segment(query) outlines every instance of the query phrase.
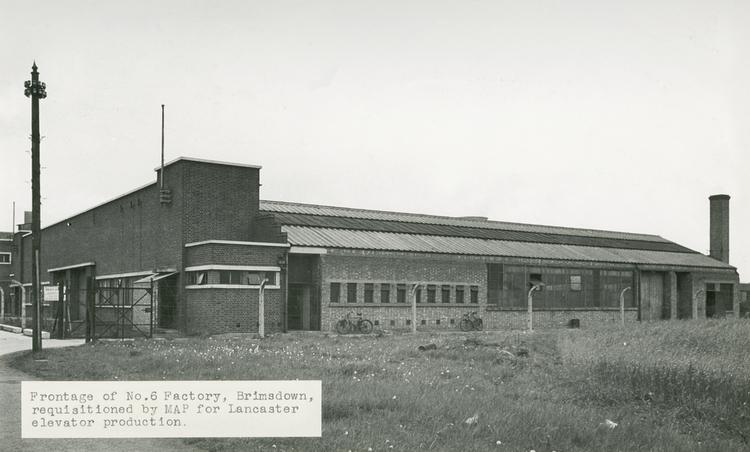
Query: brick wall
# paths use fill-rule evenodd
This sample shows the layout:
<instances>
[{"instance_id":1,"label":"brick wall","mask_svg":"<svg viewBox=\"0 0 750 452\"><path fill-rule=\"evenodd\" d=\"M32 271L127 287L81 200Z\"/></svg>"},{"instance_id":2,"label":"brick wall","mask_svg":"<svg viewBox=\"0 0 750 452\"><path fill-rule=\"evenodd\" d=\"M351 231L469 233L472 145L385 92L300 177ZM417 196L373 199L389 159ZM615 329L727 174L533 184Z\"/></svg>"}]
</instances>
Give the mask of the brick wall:
<instances>
[{"instance_id":1,"label":"brick wall","mask_svg":"<svg viewBox=\"0 0 750 452\"><path fill-rule=\"evenodd\" d=\"M350 311L360 312L386 329L408 329L412 327L406 321L411 319L411 300L408 293L406 303L396 303L396 284L406 284L409 291L413 282L436 285L436 304L426 303L426 287L422 286L421 302L417 310L417 327L424 329L455 329L463 314L472 310L477 310L487 329L526 329L527 315L524 309L499 309L487 303L487 262L496 262L535 266L557 266L589 268L608 268L606 263L584 263L556 262L533 259L527 260L458 256L422 255L415 253L380 252L345 250L329 250L328 254L320 256L320 269L322 316L321 329L332 330L336 322ZM737 282L736 271L696 272L692 269L680 268L680 273L673 273L665 278L665 299L669 301L669 309L677 315L686 309L682 299L708 281ZM579 319L582 326L594 323L620 323L620 310L610 308L577 308L573 309L538 309L534 311L534 324L540 328L566 327L572 319ZM340 282L340 302L331 304L331 282ZM381 286L385 284L390 288L390 304L379 304ZM374 303L364 303L364 284L373 284ZM347 303L347 282L356 284L356 303ZM456 285L465 285L465 304L456 304ZM626 322L638 321L638 308L626 308L625 313ZM450 304L441 303L441 285L450 285ZM479 287L477 304L469 304L469 288L472 284ZM697 309L705 318L705 293L697 297ZM735 288L735 305L738 310L739 292Z\"/></svg>"},{"instance_id":2,"label":"brick wall","mask_svg":"<svg viewBox=\"0 0 750 452\"><path fill-rule=\"evenodd\" d=\"M231 332L253 333L258 331L258 304L259 290L254 288L189 288L184 290L186 314L186 331L190 334L211 334ZM278 266L280 258L283 262L287 247L207 243L186 248L186 267L204 265ZM280 331L283 327L283 311L285 296L284 272L282 271L278 289L269 288L264 291L265 332Z\"/></svg>"},{"instance_id":3,"label":"brick wall","mask_svg":"<svg viewBox=\"0 0 750 452\"><path fill-rule=\"evenodd\" d=\"M212 334L234 332L253 333L258 331L258 289L249 289L199 288L201 289L186 289L187 329L187 334ZM282 289L266 289L264 297L265 332L276 332L281 330L283 324L282 311Z\"/></svg>"},{"instance_id":4,"label":"brick wall","mask_svg":"<svg viewBox=\"0 0 750 452\"><path fill-rule=\"evenodd\" d=\"M344 317L348 311L353 310L381 323L384 328L409 328L405 321L411 318L410 297L409 292L413 283L422 283L422 301L418 309L430 329L451 327L449 318L460 319L464 313L473 310L483 311L486 306L486 265L482 262L457 262L451 259L417 254L395 257L365 252L358 253L350 251L343 254L323 254L320 259L321 301L321 330L332 330L335 322ZM341 302L337 304L330 303L330 282L342 282ZM346 283L357 283L357 303L346 303ZM374 283L374 304L365 303L363 285L367 283ZM402 304L397 303L397 284L407 284L407 302ZM451 285L451 304L441 304L441 285ZM455 303L455 285L465 285L465 301L463 305ZM427 304L426 284L436 285L436 304ZM390 289L390 303L386 305L379 303L382 284L387 284ZM470 289L471 285L479 287L477 304L470 304ZM394 326L389 325L391 320L395 322ZM441 320L439 325L435 320Z\"/></svg>"},{"instance_id":5,"label":"brick wall","mask_svg":"<svg viewBox=\"0 0 750 452\"><path fill-rule=\"evenodd\" d=\"M188 243L212 239L231 240L249 240L252 230L252 222L259 210L259 172L257 168L204 163L185 160L175 163L183 173L184 183L182 189L184 215L182 221L184 243Z\"/></svg>"}]
</instances>

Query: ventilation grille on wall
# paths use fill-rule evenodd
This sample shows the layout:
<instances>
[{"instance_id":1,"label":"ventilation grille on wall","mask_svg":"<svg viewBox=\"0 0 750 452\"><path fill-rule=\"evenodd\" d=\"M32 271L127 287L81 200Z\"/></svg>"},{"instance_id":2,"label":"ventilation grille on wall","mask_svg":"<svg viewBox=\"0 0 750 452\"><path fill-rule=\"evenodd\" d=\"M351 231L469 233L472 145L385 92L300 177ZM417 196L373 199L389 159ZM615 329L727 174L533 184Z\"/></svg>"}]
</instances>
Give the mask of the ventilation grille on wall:
<instances>
[{"instance_id":1,"label":"ventilation grille on wall","mask_svg":"<svg viewBox=\"0 0 750 452\"><path fill-rule=\"evenodd\" d=\"M171 190L167 189L161 189L159 193L160 199L160 203L163 204L171 204L172 200L172 197Z\"/></svg>"}]
</instances>

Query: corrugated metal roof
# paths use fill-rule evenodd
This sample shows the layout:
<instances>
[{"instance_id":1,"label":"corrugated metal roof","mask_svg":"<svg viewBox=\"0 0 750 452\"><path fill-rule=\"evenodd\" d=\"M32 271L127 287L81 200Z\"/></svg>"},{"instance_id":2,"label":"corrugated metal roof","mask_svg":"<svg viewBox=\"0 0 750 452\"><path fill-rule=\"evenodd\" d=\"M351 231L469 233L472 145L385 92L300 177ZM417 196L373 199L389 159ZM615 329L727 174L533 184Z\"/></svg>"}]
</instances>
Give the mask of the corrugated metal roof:
<instances>
[{"instance_id":1,"label":"corrugated metal roof","mask_svg":"<svg viewBox=\"0 0 750 452\"><path fill-rule=\"evenodd\" d=\"M415 252L485 256L514 257L650 265L659 265L733 269L733 267L698 253L671 252L646 250L607 248L587 246L510 241L488 240L473 238L436 236L398 233L321 228L300 226L282 226L282 231L288 233L288 240L291 245L371 250Z\"/></svg>"},{"instance_id":2,"label":"corrugated metal roof","mask_svg":"<svg viewBox=\"0 0 750 452\"><path fill-rule=\"evenodd\" d=\"M675 243L600 237L590 237L522 231L513 231L475 227L469 227L439 224L410 223L368 219L277 212L272 214L279 225L298 226L307 226L325 228L399 233L438 236L475 238L479 239L560 244L660 251L679 252L695 252Z\"/></svg>"},{"instance_id":3,"label":"corrugated metal roof","mask_svg":"<svg viewBox=\"0 0 750 452\"><path fill-rule=\"evenodd\" d=\"M351 218L355 218L425 224L448 225L454 226L529 232L555 234L575 236L608 238L660 242L670 242L660 237L655 235L563 227L481 220L453 217L382 211L293 203L277 201L260 200L260 211Z\"/></svg>"}]
</instances>

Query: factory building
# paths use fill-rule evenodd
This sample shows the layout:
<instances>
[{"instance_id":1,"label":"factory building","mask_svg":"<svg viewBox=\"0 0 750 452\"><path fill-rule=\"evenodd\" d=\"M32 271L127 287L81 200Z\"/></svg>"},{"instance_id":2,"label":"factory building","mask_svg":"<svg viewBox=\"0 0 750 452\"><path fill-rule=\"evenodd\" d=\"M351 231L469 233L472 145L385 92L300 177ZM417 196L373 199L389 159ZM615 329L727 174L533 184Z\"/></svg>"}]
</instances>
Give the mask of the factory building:
<instances>
[{"instance_id":1,"label":"factory building","mask_svg":"<svg viewBox=\"0 0 750 452\"><path fill-rule=\"evenodd\" d=\"M117 332L175 330L188 335L258 331L260 284L264 279L265 331L328 330L349 311L360 312L383 329L411 329L411 296L416 296L418 329L455 329L465 312L476 311L488 329L525 328L529 287L543 288L533 294L534 325L538 328L620 322L622 297L626 322L739 316L740 291L737 270L729 264L729 195L710 196L711 254L707 256L655 235L500 222L478 217L448 217L260 200L260 166L210 161L182 157L157 170L154 182L42 229L41 265L47 318L64 318L71 331L82 332L87 321L114 322ZM6 266L16 285L4 287L6 312L18 314L31 282L30 235L23 224L8 243L13 251Z\"/></svg>"}]
</instances>

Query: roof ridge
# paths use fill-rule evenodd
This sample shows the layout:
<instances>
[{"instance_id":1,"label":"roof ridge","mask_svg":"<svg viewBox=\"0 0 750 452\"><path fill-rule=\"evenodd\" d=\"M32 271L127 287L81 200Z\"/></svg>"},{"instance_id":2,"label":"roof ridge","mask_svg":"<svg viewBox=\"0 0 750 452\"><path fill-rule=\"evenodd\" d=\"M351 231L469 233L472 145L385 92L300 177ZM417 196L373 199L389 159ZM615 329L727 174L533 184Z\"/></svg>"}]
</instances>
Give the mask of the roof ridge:
<instances>
[{"instance_id":1,"label":"roof ridge","mask_svg":"<svg viewBox=\"0 0 750 452\"><path fill-rule=\"evenodd\" d=\"M478 225L487 224L491 224L513 226L528 226L557 229L570 231L600 233L610 233L649 237L666 242L676 243L655 234L599 229L571 227L567 226L560 226L531 223L512 222L486 219L479 220L471 218L456 216L439 215L394 211L346 207L318 204L313 204L285 201L265 200L261 199L259 203L268 203L316 208L333 209L337 209L355 212L359 212L400 215L405 215L427 219L432 218L457 221L456 220L469 222ZM324 214L308 214L310 215L327 216ZM382 220L398 222L400 220Z\"/></svg>"}]
</instances>

